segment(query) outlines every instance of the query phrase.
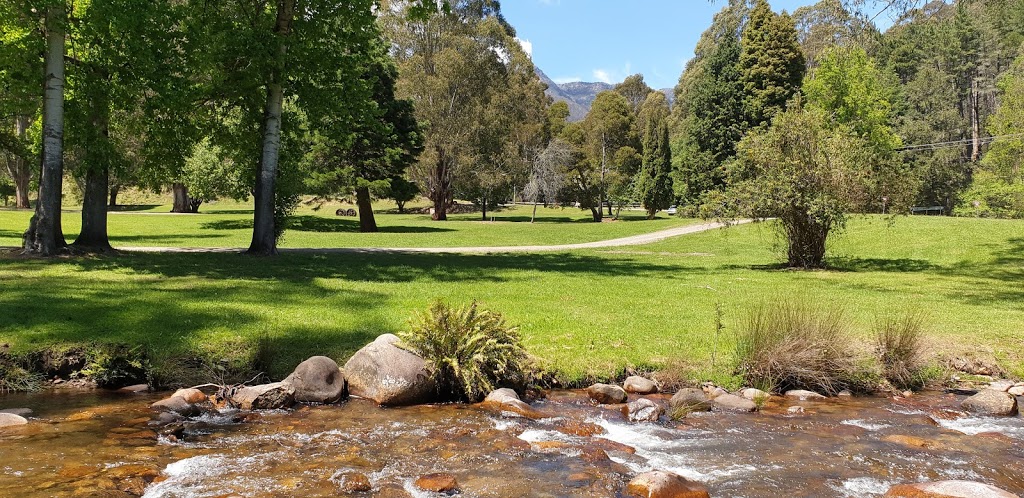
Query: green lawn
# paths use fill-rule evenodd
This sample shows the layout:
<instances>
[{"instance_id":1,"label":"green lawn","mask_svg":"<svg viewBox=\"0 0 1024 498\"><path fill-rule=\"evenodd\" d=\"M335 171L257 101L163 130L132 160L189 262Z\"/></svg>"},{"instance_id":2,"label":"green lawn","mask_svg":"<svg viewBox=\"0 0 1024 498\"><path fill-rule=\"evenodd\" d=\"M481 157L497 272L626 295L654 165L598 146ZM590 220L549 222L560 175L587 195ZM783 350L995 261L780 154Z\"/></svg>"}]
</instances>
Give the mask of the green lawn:
<instances>
[{"instance_id":1,"label":"green lawn","mask_svg":"<svg viewBox=\"0 0 1024 498\"><path fill-rule=\"evenodd\" d=\"M144 345L166 376L193 357L267 358L272 376L281 377L307 355L327 354L341 361L377 335L402 329L411 313L438 298L458 303L477 299L486 307L504 312L523 332L528 349L566 381L613 376L629 366L691 368L690 375L719 379L728 376L732 336L749 306L789 299L845 309L853 330L868 342L871 325L878 317L908 309L923 311L936 341L936 354L976 353L995 358L1018 375L1024 373L1024 222L936 217L897 218L893 223L878 217L856 218L844 235L836 238L830 252L833 271L789 271L775 266L783 257L767 224L747 225L680 237L645 246L561 253L466 255L436 254L290 254L264 260L231 254L141 254L49 260L0 258L0 342L10 342L15 351L25 352L58 342L110 341ZM594 226L593 239L610 238L609 230L641 223L585 224L548 222L554 233ZM716 302L724 308L726 331L716 340L713 328ZM466 228L466 240L485 236Z\"/></svg>"},{"instance_id":2,"label":"green lawn","mask_svg":"<svg viewBox=\"0 0 1024 498\"><path fill-rule=\"evenodd\" d=\"M634 235L696 222L661 214L656 220L646 220L640 211L623 212L622 220L598 224L591 222L590 212L572 208L538 208L537 223L529 223L531 208L524 206L503 209L488 215L488 221L482 221L480 213L454 215L446 222L434 222L425 214L394 214L392 205L381 205L376 218L380 233L359 234L358 218L334 216L338 204L330 204L317 211L307 206L300 207L280 247L332 248L337 247L435 247L537 245L589 242ZM129 211L112 212L108 217L110 240L115 247L149 246L246 248L252 240L252 204L222 202L211 205L203 205L199 214L171 214L169 205L135 206ZM0 210L0 246L18 246L31 215L29 211ZM82 223L78 212L63 212L62 223L66 238L72 242Z\"/></svg>"}]
</instances>

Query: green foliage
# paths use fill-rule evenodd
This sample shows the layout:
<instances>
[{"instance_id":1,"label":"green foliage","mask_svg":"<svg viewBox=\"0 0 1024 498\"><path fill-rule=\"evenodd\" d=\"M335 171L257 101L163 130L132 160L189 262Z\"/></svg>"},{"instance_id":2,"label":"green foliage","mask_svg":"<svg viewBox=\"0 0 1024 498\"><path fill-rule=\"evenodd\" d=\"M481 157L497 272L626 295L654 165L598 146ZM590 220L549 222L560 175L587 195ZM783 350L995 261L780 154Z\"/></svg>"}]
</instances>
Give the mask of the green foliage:
<instances>
[{"instance_id":1,"label":"green foliage","mask_svg":"<svg viewBox=\"0 0 1024 498\"><path fill-rule=\"evenodd\" d=\"M792 18L785 14L780 15L774 14L766 0L757 0L742 33L742 50L738 61L744 93L744 107L747 118L747 126L751 128L769 124L773 116L785 109L786 104L800 89L805 70L805 60L797 40L797 34Z\"/></svg>"},{"instance_id":2,"label":"green foliage","mask_svg":"<svg viewBox=\"0 0 1024 498\"><path fill-rule=\"evenodd\" d=\"M189 196L200 202L207 202L223 198L229 198L237 200L245 200L250 194L250 188L244 178L243 172L237 167L232 159L225 155L221 147L211 144L209 139L204 139L195 145L190 156L186 157L180 180L188 188Z\"/></svg>"},{"instance_id":3,"label":"green foliage","mask_svg":"<svg viewBox=\"0 0 1024 498\"><path fill-rule=\"evenodd\" d=\"M111 345L102 344L87 348L87 364L80 372L95 381L99 387L119 387L147 381L149 367L149 363L143 348L139 346Z\"/></svg>"},{"instance_id":4,"label":"green foliage","mask_svg":"<svg viewBox=\"0 0 1024 498\"><path fill-rule=\"evenodd\" d=\"M672 174L671 151L669 144L669 134L667 121L668 107L664 95L659 92L652 93L643 106L647 113L642 112L644 126L642 142L643 151L641 168L636 176L635 187L640 202L647 211L649 218L653 218L657 211L669 208L674 198ZM651 107L663 109L659 116Z\"/></svg>"},{"instance_id":5,"label":"green foliage","mask_svg":"<svg viewBox=\"0 0 1024 498\"><path fill-rule=\"evenodd\" d=\"M0 351L0 394L4 394L12 392L26 392L39 390L42 386L44 379L42 375L29 371L25 366L23 361L7 352L6 348L10 346L4 344L4 351Z\"/></svg>"},{"instance_id":6,"label":"green foliage","mask_svg":"<svg viewBox=\"0 0 1024 498\"><path fill-rule=\"evenodd\" d=\"M441 302L435 302L427 312L418 315L411 324L411 330L399 334L403 346L423 357L427 362L442 395L473 402L480 400L494 389L501 387L522 387L526 380L527 354L522 345L518 329L507 325L499 313L478 309L476 302L464 308L453 308Z\"/></svg>"},{"instance_id":7,"label":"green foliage","mask_svg":"<svg viewBox=\"0 0 1024 498\"><path fill-rule=\"evenodd\" d=\"M735 352L739 371L747 384L769 392L793 389L806 389L833 396L842 390L857 387L859 378L863 377L862 369L855 360L856 352L848 326L842 312L835 310L819 311L805 304L783 302L770 305L762 305L751 310L746 323L738 332Z\"/></svg>"},{"instance_id":8,"label":"green foliage","mask_svg":"<svg viewBox=\"0 0 1024 498\"><path fill-rule=\"evenodd\" d=\"M876 325L875 336L875 352L882 369L882 375L891 385L900 390L920 390L931 377L926 360L926 335L923 325L923 319L920 314L906 313L898 316L890 316Z\"/></svg>"},{"instance_id":9,"label":"green foliage","mask_svg":"<svg viewBox=\"0 0 1024 498\"><path fill-rule=\"evenodd\" d=\"M977 172L970 187L960 195L961 201L955 211L957 215L990 218L1003 218L1024 219L1024 182L1007 182L1002 178L986 171Z\"/></svg>"},{"instance_id":10,"label":"green foliage","mask_svg":"<svg viewBox=\"0 0 1024 498\"><path fill-rule=\"evenodd\" d=\"M399 213L403 213L406 203L415 199L420 193L420 188L416 183L408 180L405 177L400 176L389 179L388 186L384 191L382 191L380 197L392 199L396 202Z\"/></svg>"},{"instance_id":11,"label":"green foliage","mask_svg":"<svg viewBox=\"0 0 1024 498\"><path fill-rule=\"evenodd\" d=\"M1002 75L998 83L1000 105L990 121L988 128L992 135L998 137L992 144L982 161L982 166L1008 184L1024 184L1024 51L1008 71Z\"/></svg>"}]
</instances>

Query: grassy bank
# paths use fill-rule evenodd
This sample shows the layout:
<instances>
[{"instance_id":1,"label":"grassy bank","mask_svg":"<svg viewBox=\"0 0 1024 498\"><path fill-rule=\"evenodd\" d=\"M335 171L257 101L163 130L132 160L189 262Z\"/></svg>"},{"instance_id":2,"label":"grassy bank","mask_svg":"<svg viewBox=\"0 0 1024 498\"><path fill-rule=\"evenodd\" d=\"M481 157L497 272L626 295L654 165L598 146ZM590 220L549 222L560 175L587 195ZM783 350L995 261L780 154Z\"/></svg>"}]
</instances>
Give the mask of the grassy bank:
<instances>
[{"instance_id":1,"label":"grassy bank","mask_svg":"<svg viewBox=\"0 0 1024 498\"><path fill-rule=\"evenodd\" d=\"M591 222L590 212L572 208L538 208L537 223L529 223L532 209L524 205L488 213L488 221L482 221L480 213L452 215L445 223L433 222L426 214L396 214L382 204L376 218L380 233L360 234L358 218L334 216L337 207L353 208L349 205L331 204L315 211L309 206L300 206L280 247L428 247L542 245L587 242L629 236L689 224L696 222L661 214L656 220L647 220L641 211L624 212L619 221L598 224ZM183 247L248 247L252 233L252 204L222 202L214 205L203 205L199 214L171 214L167 205L132 206L128 211L111 212L108 219L111 244L117 247L160 246ZM0 210L0 247L21 245L21 236L29 222L31 211ZM73 241L81 226L79 212L66 211L61 218L66 239Z\"/></svg>"},{"instance_id":2,"label":"grassy bank","mask_svg":"<svg viewBox=\"0 0 1024 498\"><path fill-rule=\"evenodd\" d=\"M313 354L327 354L341 361L378 334L404 328L412 311L425 308L434 298L459 303L475 299L520 325L528 350L566 382L613 376L628 367L672 368L691 376L721 380L730 376L733 333L751 304L789 299L844 308L854 330L866 340L877 317L907 309L921 310L937 345L936 354L974 353L994 358L1017 375L1024 375L1024 223L1016 221L924 217L900 218L891 223L881 218L856 219L830 249L831 271L792 271L776 267L783 255L774 245L774 232L765 225L746 225L672 239L647 246L562 253L465 255L397 254L290 255L258 260L232 254L143 254L51 260L0 257L0 343L9 342L14 352L29 352L55 343L100 341L144 345L157 372L170 381L188 381L187 373L217 374L205 370L223 358L222 369L254 362L277 377L287 374L296 363ZM726 331L715 338L715 305L722 304ZM602 229L616 224L591 225Z\"/></svg>"}]
</instances>

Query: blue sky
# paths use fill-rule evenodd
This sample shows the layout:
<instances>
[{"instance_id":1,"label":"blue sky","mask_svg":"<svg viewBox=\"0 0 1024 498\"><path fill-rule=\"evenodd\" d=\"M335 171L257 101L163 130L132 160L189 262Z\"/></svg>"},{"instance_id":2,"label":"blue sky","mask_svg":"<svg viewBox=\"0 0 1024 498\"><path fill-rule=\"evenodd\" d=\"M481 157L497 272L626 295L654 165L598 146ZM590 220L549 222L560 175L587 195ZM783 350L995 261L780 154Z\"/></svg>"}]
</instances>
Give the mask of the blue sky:
<instances>
[{"instance_id":1,"label":"blue sky","mask_svg":"<svg viewBox=\"0 0 1024 498\"><path fill-rule=\"evenodd\" d=\"M504 0L501 5L503 14L516 29L518 36L532 53L534 63L557 83L569 81L603 81L616 84L630 74L641 73L652 88L674 87L701 34L711 23L713 15L725 5L725 0L710 2L706 0ZM791 12L801 6L816 3L812 0L771 0L771 5L777 11L783 9Z\"/></svg>"}]
</instances>

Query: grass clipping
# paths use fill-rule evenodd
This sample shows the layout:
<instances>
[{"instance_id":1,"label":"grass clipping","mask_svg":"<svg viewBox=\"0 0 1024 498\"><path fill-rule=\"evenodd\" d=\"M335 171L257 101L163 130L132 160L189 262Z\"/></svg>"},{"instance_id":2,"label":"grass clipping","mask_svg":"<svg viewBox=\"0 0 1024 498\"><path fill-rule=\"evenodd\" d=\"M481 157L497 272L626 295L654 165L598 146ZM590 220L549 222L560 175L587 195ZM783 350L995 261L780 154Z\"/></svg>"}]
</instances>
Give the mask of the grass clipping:
<instances>
[{"instance_id":1,"label":"grass clipping","mask_svg":"<svg viewBox=\"0 0 1024 498\"><path fill-rule=\"evenodd\" d=\"M842 390L854 388L862 369L857 363L856 347L844 322L842 312L837 310L819 311L802 304L784 303L776 306L761 305L750 312L745 328L738 333L737 342L738 369L747 384L766 391L797 389L807 389L833 396Z\"/></svg>"},{"instance_id":2,"label":"grass clipping","mask_svg":"<svg viewBox=\"0 0 1024 498\"><path fill-rule=\"evenodd\" d=\"M519 387L525 384L528 356L522 345L518 329L507 325L500 313L479 309L475 302L466 307L459 308L451 307L441 302L435 302L427 311L416 316L412 322L411 331L398 334L404 346L425 359L442 396L468 401L479 401L494 389L501 387Z\"/></svg>"}]
</instances>

